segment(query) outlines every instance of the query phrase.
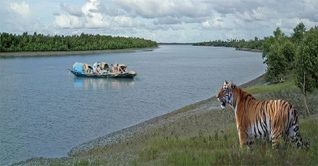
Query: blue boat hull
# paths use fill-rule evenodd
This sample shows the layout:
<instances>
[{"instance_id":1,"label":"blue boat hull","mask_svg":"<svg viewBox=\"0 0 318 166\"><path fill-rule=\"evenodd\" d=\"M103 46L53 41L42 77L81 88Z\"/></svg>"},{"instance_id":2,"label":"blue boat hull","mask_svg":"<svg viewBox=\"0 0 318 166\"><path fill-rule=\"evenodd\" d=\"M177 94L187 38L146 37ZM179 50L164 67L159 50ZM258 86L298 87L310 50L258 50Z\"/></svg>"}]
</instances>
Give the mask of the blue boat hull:
<instances>
[{"instance_id":1,"label":"blue boat hull","mask_svg":"<svg viewBox=\"0 0 318 166\"><path fill-rule=\"evenodd\" d=\"M67 69L76 76L78 77L82 77L97 78L133 78L138 74L136 73L116 73L100 74L85 74L78 72L75 71L71 69Z\"/></svg>"}]
</instances>

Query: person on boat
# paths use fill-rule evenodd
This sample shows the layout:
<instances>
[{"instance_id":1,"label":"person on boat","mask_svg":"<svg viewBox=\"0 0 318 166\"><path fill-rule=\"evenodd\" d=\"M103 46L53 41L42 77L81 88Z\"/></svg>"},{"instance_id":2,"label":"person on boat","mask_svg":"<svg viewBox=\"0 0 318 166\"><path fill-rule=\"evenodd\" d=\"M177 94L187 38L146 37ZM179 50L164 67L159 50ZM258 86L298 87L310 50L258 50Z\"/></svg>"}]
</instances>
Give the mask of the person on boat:
<instances>
[{"instance_id":1,"label":"person on boat","mask_svg":"<svg viewBox=\"0 0 318 166\"><path fill-rule=\"evenodd\" d=\"M95 74L100 74L100 72L101 70L99 65L98 64L95 70Z\"/></svg>"},{"instance_id":2,"label":"person on boat","mask_svg":"<svg viewBox=\"0 0 318 166\"><path fill-rule=\"evenodd\" d=\"M121 70L119 64L117 64L117 72L121 72Z\"/></svg>"},{"instance_id":3,"label":"person on boat","mask_svg":"<svg viewBox=\"0 0 318 166\"><path fill-rule=\"evenodd\" d=\"M111 72L114 72L114 67L112 63L111 66Z\"/></svg>"},{"instance_id":4,"label":"person on boat","mask_svg":"<svg viewBox=\"0 0 318 166\"><path fill-rule=\"evenodd\" d=\"M114 68L113 72L118 72L118 63L116 66L116 64L113 66Z\"/></svg>"},{"instance_id":5,"label":"person on boat","mask_svg":"<svg viewBox=\"0 0 318 166\"><path fill-rule=\"evenodd\" d=\"M123 70L124 73L128 72L127 71L127 67L124 67Z\"/></svg>"}]
</instances>

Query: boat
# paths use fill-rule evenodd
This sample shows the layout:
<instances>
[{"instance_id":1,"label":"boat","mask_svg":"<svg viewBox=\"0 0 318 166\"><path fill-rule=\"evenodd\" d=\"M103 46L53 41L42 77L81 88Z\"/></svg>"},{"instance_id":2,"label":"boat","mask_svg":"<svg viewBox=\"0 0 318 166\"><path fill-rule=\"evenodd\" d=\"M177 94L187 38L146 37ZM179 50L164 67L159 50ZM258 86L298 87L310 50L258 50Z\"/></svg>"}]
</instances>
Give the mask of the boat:
<instances>
[{"instance_id":1,"label":"boat","mask_svg":"<svg viewBox=\"0 0 318 166\"><path fill-rule=\"evenodd\" d=\"M109 67L109 64L104 62L95 62L92 66L86 63L76 62L75 62L72 69L67 68L69 69L68 70L76 76L79 77L101 78L134 78L137 74L136 72L127 70L127 66L124 64L111 64Z\"/></svg>"}]
</instances>

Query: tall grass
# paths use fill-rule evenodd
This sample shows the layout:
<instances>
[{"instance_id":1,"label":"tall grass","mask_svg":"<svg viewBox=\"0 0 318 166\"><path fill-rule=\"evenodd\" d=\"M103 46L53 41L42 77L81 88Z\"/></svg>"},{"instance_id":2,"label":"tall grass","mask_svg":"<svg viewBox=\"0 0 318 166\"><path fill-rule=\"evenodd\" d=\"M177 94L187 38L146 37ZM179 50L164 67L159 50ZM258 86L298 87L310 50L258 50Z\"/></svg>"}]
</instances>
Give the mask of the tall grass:
<instances>
[{"instance_id":1,"label":"tall grass","mask_svg":"<svg viewBox=\"0 0 318 166\"><path fill-rule=\"evenodd\" d=\"M154 140L149 141L144 148L140 151L138 159L131 164L142 165L146 165L150 164L155 165L313 165L318 163L318 158L316 157L318 154L318 123L317 119L311 118L312 119L307 119L300 123L300 129L303 139L310 138L311 142L311 148L307 151L300 149L296 149L292 143L288 148L282 148L278 150L273 150L271 144L266 141L256 141L253 150L250 150L246 147L242 149L239 148L237 131L236 132L235 124L231 125L227 130L216 132L210 135L203 135L199 132L197 137L186 138L182 139L175 137L158 138Z\"/></svg>"},{"instance_id":2,"label":"tall grass","mask_svg":"<svg viewBox=\"0 0 318 166\"><path fill-rule=\"evenodd\" d=\"M314 165L318 163L318 158L314 157L318 155L318 124L317 117L314 117L306 119L302 119L300 125L300 131L305 142L308 137L311 141L311 145L308 151L301 149L296 149L293 144L288 144L288 147L285 146L278 150L272 149L272 145L267 141L256 141L252 151L245 147L241 150L239 146L238 136L235 123L229 125L229 127L224 131L219 131L212 133L209 135L202 135L199 131L197 137L186 138L182 139L174 137L167 138L159 138L149 141L145 147L141 151L138 159L134 161L134 164L139 165L146 165L150 164L157 165ZM245 90L249 93L254 94L267 94L278 95L285 92L294 92L298 90L294 83L293 78L284 83L253 87ZM288 95L284 94L283 97L289 97Z\"/></svg>"},{"instance_id":3,"label":"tall grass","mask_svg":"<svg viewBox=\"0 0 318 166\"><path fill-rule=\"evenodd\" d=\"M283 90L289 89L290 90L297 90L297 87L294 82L295 82L294 79L291 79L289 80L284 83L274 84L263 86L259 86L246 89L245 91L251 94L263 93L268 92L277 92Z\"/></svg>"}]
</instances>

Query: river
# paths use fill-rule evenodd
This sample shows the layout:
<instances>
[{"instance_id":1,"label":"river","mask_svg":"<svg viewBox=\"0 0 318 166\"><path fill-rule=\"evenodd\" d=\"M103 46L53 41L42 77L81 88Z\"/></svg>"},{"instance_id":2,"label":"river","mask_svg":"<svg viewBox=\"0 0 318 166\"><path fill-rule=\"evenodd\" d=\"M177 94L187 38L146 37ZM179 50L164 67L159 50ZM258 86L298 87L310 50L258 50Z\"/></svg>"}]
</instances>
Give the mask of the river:
<instances>
[{"instance_id":1,"label":"river","mask_svg":"<svg viewBox=\"0 0 318 166\"><path fill-rule=\"evenodd\" d=\"M63 157L74 147L83 143L137 124L188 105L214 96L225 79L231 80L238 85L242 84L261 75L266 71L260 53L241 51L237 51L233 48L192 46L188 45L159 45L159 47L151 51L140 51L112 53L42 57L14 58L0 58L0 165L8 165L34 157L46 157L50 158ZM128 66L128 70L132 70L138 73L134 79L99 79L77 78L66 69L71 68L74 62L84 62L92 64L96 61L104 61L108 63L124 63Z\"/></svg>"}]
</instances>

